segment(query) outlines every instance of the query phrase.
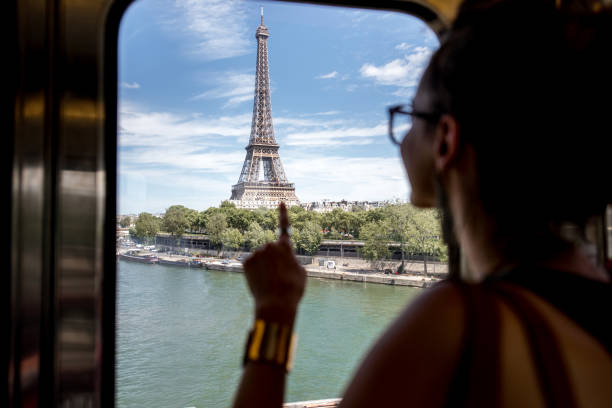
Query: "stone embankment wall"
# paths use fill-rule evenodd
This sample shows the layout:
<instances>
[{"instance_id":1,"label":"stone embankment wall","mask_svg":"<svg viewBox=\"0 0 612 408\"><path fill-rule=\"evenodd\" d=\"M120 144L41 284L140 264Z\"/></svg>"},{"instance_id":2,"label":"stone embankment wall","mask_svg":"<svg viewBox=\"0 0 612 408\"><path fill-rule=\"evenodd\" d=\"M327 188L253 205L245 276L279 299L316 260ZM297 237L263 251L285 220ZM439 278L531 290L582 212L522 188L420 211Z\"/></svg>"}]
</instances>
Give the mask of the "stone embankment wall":
<instances>
[{"instance_id":1,"label":"stone embankment wall","mask_svg":"<svg viewBox=\"0 0 612 408\"><path fill-rule=\"evenodd\" d=\"M422 288L428 288L440 280L434 277L429 277L410 275L399 275L369 274L357 273L319 268L310 266L306 268L307 276L314 278L330 279L369 283L393 285L398 286L406 286ZM232 272L243 272L242 265L225 265L212 263L205 266L207 269Z\"/></svg>"},{"instance_id":2,"label":"stone embankment wall","mask_svg":"<svg viewBox=\"0 0 612 408\"><path fill-rule=\"evenodd\" d=\"M413 287L426 288L440 280L432 277L427 277L408 275L394 275L372 274L367 274L338 271L332 271L323 269L319 270L312 268L308 268L306 269L308 277L351 281L358 282L382 284L401 286L409 286Z\"/></svg>"}]
</instances>

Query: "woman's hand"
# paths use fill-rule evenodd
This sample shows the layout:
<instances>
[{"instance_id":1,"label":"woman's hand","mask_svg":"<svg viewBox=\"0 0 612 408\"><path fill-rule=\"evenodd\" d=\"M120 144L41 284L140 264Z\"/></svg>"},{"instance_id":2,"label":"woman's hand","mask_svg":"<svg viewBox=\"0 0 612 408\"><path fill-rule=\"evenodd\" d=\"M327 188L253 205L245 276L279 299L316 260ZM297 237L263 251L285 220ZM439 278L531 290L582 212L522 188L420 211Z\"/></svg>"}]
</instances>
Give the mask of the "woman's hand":
<instances>
[{"instance_id":1,"label":"woman's hand","mask_svg":"<svg viewBox=\"0 0 612 408\"><path fill-rule=\"evenodd\" d=\"M304 292L306 280L306 274L304 269L298 262L294 255L288 233L289 223L286 205L282 202L279 207L280 213L280 236L278 241L268 244L263 248L257 251L244 262L244 269L249 288L254 297L256 312L256 317L285 324L293 324L299 302Z\"/></svg>"}]
</instances>

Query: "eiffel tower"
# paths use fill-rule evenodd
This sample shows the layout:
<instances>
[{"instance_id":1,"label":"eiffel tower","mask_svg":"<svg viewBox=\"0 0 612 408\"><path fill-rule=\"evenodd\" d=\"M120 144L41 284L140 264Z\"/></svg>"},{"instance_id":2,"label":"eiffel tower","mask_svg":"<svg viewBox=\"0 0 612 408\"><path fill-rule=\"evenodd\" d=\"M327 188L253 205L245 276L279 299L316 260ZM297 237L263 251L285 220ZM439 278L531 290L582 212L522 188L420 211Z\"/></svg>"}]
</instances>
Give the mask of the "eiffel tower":
<instances>
[{"instance_id":1,"label":"eiffel tower","mask_svg":"<svg viewBox=\"0 0 612 408\"><path fill-rule=\"evenodd\" d=\"M260 207L277 208L281 201L288 206L300 204L295 192L294 184L289 182L285 174L278 151L279 147L275 140L271 109L269 79L267 41L269 34L267 27L263 23L263 7L261 13L261 22L256 31L257 47L256 74L252 122L249 144L245 148L247 152L241 173L237 184L233 185L230 201L240 208L256 208ZM260 167L263 168L263 179L260 180Z\"/></svg>"}]
</instances>

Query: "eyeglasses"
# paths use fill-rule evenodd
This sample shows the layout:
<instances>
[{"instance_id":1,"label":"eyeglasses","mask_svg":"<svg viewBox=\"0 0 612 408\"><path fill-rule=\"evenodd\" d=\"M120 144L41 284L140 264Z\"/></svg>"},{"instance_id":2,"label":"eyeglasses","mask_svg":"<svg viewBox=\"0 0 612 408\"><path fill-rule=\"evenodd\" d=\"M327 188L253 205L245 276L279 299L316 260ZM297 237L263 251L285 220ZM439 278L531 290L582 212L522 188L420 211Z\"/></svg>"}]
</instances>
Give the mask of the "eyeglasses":
<instances>
[{"instance_id":1,"label":"eyeglasses","mask_svg":"<svg viewBox=\"0 0 612 408\"><path fill-rule=\"evenodd\" d=\"M417 117L432 123L436 123L440 118L440 113L431 113L414 110L411 105L396 105L388 108L389 118L389 136L392 142L397 145L401 145L401 136L403 132L409 129L412 124L412 118ZM396 120L394 125L394 118L397 114L404 115L403 118L407 119L408 115L410 118L410 123L406 120L404 121Z\"/></svg>"}]
</instances>

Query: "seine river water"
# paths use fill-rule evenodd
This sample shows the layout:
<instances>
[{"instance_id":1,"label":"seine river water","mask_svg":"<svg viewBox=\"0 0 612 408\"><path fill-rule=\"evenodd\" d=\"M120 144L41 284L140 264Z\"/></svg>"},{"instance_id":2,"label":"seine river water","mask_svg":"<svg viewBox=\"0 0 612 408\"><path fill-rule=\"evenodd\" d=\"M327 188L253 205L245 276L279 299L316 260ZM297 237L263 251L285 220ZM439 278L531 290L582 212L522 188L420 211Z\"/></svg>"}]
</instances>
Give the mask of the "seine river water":
<instances>
[{"instance_id":1,"label":"seine river water","mask_svg":"<svg viewBox=\"0 0 612 408\"><path fill-rule=\"evenodd\" d=\"M241 360L247 332L252 323L252 304L243 274L157 265L149 265L119 261L118 266L118 292L117 381L117 405L122 408L132 407L197 408L230 406L241 372ZM409 301L417 295L420 289L309 278L297 321L298 343L293 370L288 379L286 402L338 397L365 352L380 333Z\"/></svg>"}]
</instances>

